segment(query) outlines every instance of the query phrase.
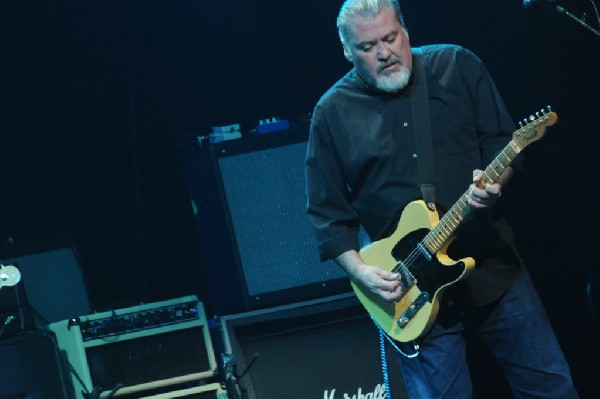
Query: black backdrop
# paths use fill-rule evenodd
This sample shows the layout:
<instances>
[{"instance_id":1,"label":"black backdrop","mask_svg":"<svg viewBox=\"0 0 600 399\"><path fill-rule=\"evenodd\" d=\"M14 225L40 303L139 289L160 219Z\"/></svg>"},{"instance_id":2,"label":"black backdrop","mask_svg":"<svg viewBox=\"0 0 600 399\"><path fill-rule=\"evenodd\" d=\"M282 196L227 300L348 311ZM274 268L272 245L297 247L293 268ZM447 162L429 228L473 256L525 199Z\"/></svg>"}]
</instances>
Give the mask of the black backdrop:
<instances>
[{"instance_id":1,"label":"black backdrop","mask_svg":"<svg viewBox=\"0 0 600 399\"><path fill-rule=\"evenodd\" d=\"M77 246L93 306L100 308L121 302L149 301L196 292L203 298L202 264L181 162L182 144L215 126L239 122L247 132L261 119L276 116L295 121L305 120L321 93L350 67L342 55L334 25L340 1L307 0L300 2L244 0L203 1L199 0L39 1L8 0L0 3L0 150L2 154L0 224L0 251L10 250L11 245L67 235ZM520 1L406 0L402 3L413 45L441 42L461 44L474 51L486 62L516 121L550 103L560 118L544 139L528 148L528 174L513 193L511 214L523 252L579 379L590 382L599 377L597 367L585 367L590 354L598 358L598 345L592 342L595 331L585 304L583 290L587 276L598 267L593 255L598 237L597 196L592 192L599 180L597 117L600 62L600 38L551 6L525 11ZM573 1L564 4L577 15L587 10L590 25L596 26L590 1Z\"/></svg>"}]
</instances>

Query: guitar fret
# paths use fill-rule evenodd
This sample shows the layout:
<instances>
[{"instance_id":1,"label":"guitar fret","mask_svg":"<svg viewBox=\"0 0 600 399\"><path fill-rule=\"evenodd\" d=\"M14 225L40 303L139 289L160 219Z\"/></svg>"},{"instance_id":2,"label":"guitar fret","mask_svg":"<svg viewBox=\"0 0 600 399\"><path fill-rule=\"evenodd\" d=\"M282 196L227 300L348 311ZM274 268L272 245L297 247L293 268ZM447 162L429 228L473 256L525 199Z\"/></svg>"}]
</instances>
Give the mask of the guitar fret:
<instances>
[{"instance_id":1,"label":"guitar fret","mask_svg":"<svg viewBox=\"0 0 600 399\"><path fill-rule=\"evenodd\" d=\"M506 169L507 165L504 165L497 157L492 164L492 165L496 171L500 170L500 174Z\"/></svg>"},{"instance_id":2,"label":"guitar fret","mask_svg":"<svg viewBox=\"0 0 600 399\"><path fill-rule=\"evenodd\" d=\"M433 238L434 244L439 247L440 246L443 244L443 239L441 242L439 236L439 235L436 231L436 233ZM437 228L433 230L434 231L438 230L437 229Z\"/></svg>"},{"instance_id":3,"label":"guitar fret","mask_svg":"<svg viewBox=\"0 0 600 399\"><path fill-rule=\"evenodd\" d=\"M490 170L486 170L486 174L488 174L492 172L494 173L495 177L490 180L494 181L497 181L500 176L502 172L499 173L498 171L492 168L488 169Z\"/></svg>"},{"instance_id":4,"label":"guitar fret","mask_svg":"<svg viewBox=\"0 0 600 399\"><path fill-rule=\"evenodd\" d=\"M504 160L500 159L500 154L495 160L494 162L498 165L498 169L502 172L505 170L509 163L510 162L506 162L506 160L502 161ZM503 153L502 155L504 155ZM505 156L506 158L506 155Z\"/></svg>"},{"instance_id":5,"label":"guitar fret","mask_svg":"<svg viewBox=\"0 0 600 399\"><path fill-rule=\"evenodd\" d=\"M459 221L458 221L454 218L454 214L449 212L449 223L451 223L453 229L456 229L459 223Z\"/></svg>"},{"instance_id":6,"label":"guitar fret","mask_svg":"<svg viewBox=\"0 0 600 399\"><path fill-rule=\"evenodd\" d=\"M511 163L512 159L505 153L506 149L505 147L505 151L504 149L499 155L503 155L506 159L506 165L503 164L505 163L502 163L502 164L505 168L506 166L507 165Z\"/></svg>"},{"instance_id":7,"label":"guitar fret","mask_svg":"<svg viewBox=\"0 0 600 399\"><path fill-rule=\"evenodd\" d=\"M454 231L463 219L462 211L459 208L466 206L465 202L462 200L456 203L440 221L436 227L430 231L423 241L425 246L433 253L437 252L444 244Z\"/></svg>"},{"instance_id":8,"label":"guitar fret","mask_svg":"<svg viewBox=\"0 0 600 399\"><path fill-rule=\"evenodd\" d=\"M506 151L509 152L511 161L520 153L521 149L520 147L516 146L516 144L511 141L509 145L508 147L507 145Z\"/></svg>"},{"instance_id":9,"label":"guitar fret","mask_svg":"<svg viewBox=\"0 0 600 399\"><path fill-rule=\"evenodd\" d=\"M444 231L446 235L446 237L449 237L451 234L453 229L448 230L448 225L445 223L443 223L443 227L442 228Z\"/></svg>"},{"instance_id":10,"label":"guitar fret","mask_svg":"<svg viewBox=\"0 0 600 399\"><path fill-rule=\"evenodd\" d=\"M437 251L441 246L443 244L443 240L441 241L440 242L439 231L439 225L430 232L431 236L429 240L432 247L435 248L434 252L438 252Z\"/></svg>"},{"instance_id":11,"label":"guitar fret","mask_svg":"<svg viewBox=\"0 0 600 399\"><path fill-rule=\"evenodd\" d=\"M483 175L487 180L483 182L485 183L490 182L494 182L495 180L490 177L487 170L483 172Z\"/></svg>"},{"instance_id":12,"label":"guitar fret","mask_svg":"<svg viewBox=\"0 0 600 399\"><path fill-rule=\"evenodd\" d=\"M423 245L432 253L439 251L463 220L465 215L464 212L468 205L468 200L469 190L467 190L457 201L423 240ZM518 153L513 146L512 140L498 155L487 168L483 172L483 183L496 182L507 167Z\"/></svg>"},{"instance_id":13,"label":"guitar fret","mask_svg":"<svg viewBox=\"0 0 600 399\"><path fill-rule=\"evenodd\" d=\"M423 240L424 245L433 253L437 252L444 244L453 233L464 218L464 211L468 206L468 200L469 191L468 189L451 208ZM518 153L513 146L512 140L498 155L487 168L483 172L483 183L496 182L507 167Z\"/></svg>"},{"instance_id":14,"label":"guitar fret","mask_svg":"<svg viewBox=\"0 0 600 399\"><path fill-rule=\"evenodd\" d=\"M423 243L429 251L433 253L437 252L444 244L464 219L464 211L468 206L468 200L469 191L468 189L450 209L438 223L437 226L430 231L423 240ZM507 167L520 152L513 139L498 155L483 172L483 183L496 182Z\"/></svg>"}]
</instances>

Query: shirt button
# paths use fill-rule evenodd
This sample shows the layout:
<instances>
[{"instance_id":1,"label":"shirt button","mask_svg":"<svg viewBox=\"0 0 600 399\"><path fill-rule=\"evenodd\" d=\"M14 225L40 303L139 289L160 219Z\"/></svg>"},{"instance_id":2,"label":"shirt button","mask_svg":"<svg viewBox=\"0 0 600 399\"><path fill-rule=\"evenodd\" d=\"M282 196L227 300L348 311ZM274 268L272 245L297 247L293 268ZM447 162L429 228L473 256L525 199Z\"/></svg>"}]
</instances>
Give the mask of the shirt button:
<instances>
[{"instance_id":1,"label":"shirt button","mask_svg":"<svg viewBox=\"0 0 600 399\"><path fill-rule=\"evenodd\" d=\"M409 126L408 125L408 122L404 122L403 125L405 127Z\"/></svg>"},{"instance_id":2,"label":"shirt button","mask_svg":"<svg viewBox=\"0 0 600 399\"><path fill-rule=\"evenodd\" d=\"M415 153L413 153L412 156L413 159L416 159L417 158L417 154Z\"/></svg>"}]
</instances>

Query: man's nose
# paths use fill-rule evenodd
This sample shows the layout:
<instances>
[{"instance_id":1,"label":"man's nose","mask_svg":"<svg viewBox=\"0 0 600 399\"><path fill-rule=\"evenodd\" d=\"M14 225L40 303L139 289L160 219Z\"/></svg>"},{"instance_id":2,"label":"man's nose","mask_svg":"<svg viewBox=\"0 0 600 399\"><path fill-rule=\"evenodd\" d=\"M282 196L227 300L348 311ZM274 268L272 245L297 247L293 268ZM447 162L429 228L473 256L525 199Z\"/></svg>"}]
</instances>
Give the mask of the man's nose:
<instances>
[{"instance_id":1,"label":"man's nose","mask_svg":"<svg viewBox=\"0 0 600 399\"><path fill-rule=\"evenodd\" d=\"M386 43L379 43L377 47L377 54L379 59L386 60L390 57L391 53L391 51L388 44Z\"/></svg>"}]
</instances>

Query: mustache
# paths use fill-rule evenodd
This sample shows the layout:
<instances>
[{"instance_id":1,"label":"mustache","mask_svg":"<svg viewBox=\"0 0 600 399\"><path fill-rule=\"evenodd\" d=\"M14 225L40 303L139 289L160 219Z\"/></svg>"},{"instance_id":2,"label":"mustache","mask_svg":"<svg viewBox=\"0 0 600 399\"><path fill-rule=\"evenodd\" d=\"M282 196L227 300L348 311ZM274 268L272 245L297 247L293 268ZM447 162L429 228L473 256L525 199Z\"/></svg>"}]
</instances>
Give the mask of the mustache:
<instances>
[{"instance_id":1,"label":"mustache","mask_svg":"<svg viewBox=\"0 0 600 399\"><path fill-rule=\"evenodd\" d=\"M378 69L379 72L383 71L384 69L394 65L398 65L402 66L403 64L400 59L391 59L393 60L388 60L385 64L381 65Z\"/></svg>"}]
</instances>

